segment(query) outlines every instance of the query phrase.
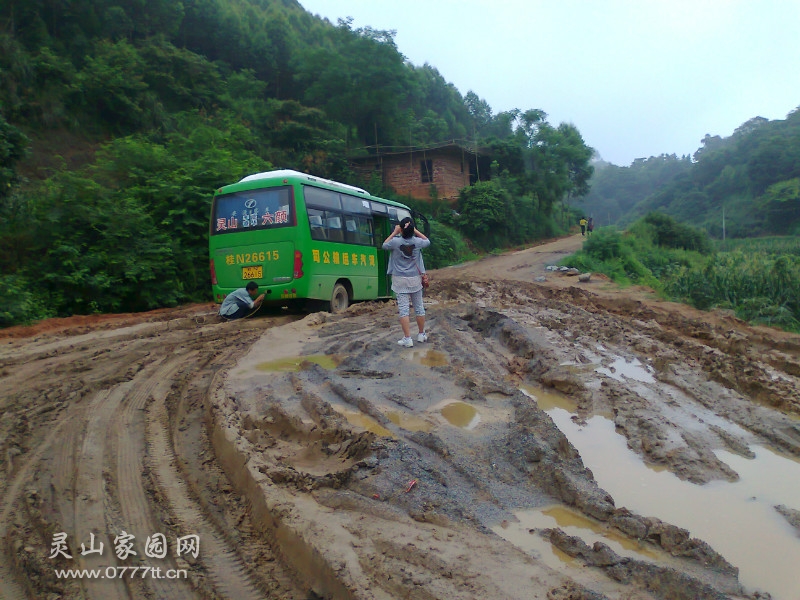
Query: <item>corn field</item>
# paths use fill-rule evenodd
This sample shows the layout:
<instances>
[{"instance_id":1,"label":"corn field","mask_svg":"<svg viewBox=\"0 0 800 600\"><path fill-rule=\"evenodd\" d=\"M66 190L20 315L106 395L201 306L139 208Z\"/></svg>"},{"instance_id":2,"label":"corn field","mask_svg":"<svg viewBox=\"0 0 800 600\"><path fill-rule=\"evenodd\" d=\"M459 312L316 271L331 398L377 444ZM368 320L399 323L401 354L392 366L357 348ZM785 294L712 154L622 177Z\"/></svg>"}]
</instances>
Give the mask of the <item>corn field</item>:
<instances>
[{"instance_id":1,"label":"corn field","mask_svg":"<svg viewBox=\"0 0 800 600\"><path fill-rule=\"evenodd\" d=\"M700 309L716 307L732 308L740 318L759 324L776 326L795 331L800 331L800 254L779 254L761 249L751 253L741 249L730 252L720 252L710 257L704 266L683 267L672 272L664 282L664 292L675 298L689 301ZM740 248L747 248L747 244L740 244ZM773 243L773 247L777 249L779 245ZM780 249L787 250L785 245Z\"/></svg>"},{"instance_id":2,"label":"corn field","mask_svg":"<svg viewBox=\"0 0 800 600\"><path fill-rule=\"evenodd\" d=\"M743 252L750 253L763 252L776 255L785 254L792 254L800 257L800 237L796 236L784 236L780 237L745 238L733 239L729 239L724 241L718 240L715 244L715 250L722 252L730 252L738 250Z\"/></svg>"}]
</instances>

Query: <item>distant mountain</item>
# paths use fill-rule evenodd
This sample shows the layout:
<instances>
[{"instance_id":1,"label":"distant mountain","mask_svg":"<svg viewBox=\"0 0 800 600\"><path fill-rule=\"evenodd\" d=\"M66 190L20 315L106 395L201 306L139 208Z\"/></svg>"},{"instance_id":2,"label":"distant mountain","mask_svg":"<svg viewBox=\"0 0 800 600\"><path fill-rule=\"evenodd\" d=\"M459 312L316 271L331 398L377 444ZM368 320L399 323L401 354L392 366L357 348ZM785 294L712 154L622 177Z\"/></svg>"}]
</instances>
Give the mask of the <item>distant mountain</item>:
<instances>
[{"instance_id":1,"label":"distant mountain","mask_svg":"<svg viewBox=\"0 0 800 600\"><path fill-rule=\"evenodd\" d=\"M587 213L594 214L599 223L626 224L651 211L662 211L680 220L704 227L714 236L722 236L722 210L725 208L726 235L743 237L756 235L800 233L800 108L791 112L786 119L770 121L761 117L751 118L726 138L707 135L702 141L702 146L691 158L666 155L637 160L628 167L617 167L606 163L596 165L590 192L583 200Z\"/></svg>"},{"instance_id":2,"label":"distant mountain","mask_svg":"<svg viewBox=\"0 0 800 600\"><path fill-rule=\"evenodd\" d=\"M597 225L622 224L630 220L629 215L638 203L672 182L674 178L690 169L691 161L689 157L678 157L673 154L635 160L629 167L622 167L602 161L594 162L594 174L590 182L590 191L583 199L586 215L593 216Z\"/></svg>"}]
</instances>

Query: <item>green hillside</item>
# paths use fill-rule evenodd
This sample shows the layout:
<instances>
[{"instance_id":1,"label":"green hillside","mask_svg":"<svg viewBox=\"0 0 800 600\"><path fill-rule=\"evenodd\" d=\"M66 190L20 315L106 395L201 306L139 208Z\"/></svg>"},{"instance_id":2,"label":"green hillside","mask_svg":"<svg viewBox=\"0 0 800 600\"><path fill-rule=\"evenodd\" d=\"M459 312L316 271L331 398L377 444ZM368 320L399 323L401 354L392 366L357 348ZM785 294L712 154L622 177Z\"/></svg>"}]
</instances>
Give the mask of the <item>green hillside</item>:
<instances>
[{"instance_id":1,"label":"green hillside","mask_svg":"<svg viewBox=\"0 0 800 600\"><path fill-rule=\"evenodd\" d=\"M551 125L540 108L496 113L474 92L464 96L431 65L410 65L396 48L393 32L354 27L346 20L334 25L308 13L295 0L8 0L0 6L0 294L8 300L0 311L0 326L58 314L140 310L208 298L207 219L212 190L252 172L285 167L364 186L348 168L347 156L374 152L377 146L417 146L464 138L491 151L493 180L463 193L457 211L487 219L480 226L433 202L430 206L444 248L465 248L458 232L474 233L477 250L518 243L558 231L554 218L570 200L586 192L591 152L573 125ZM458 258L432 248L432 256ZM372 193L389 193L369 184Z\"/></svg>"},{"instance_id":2,"label":"green hillside","mask_svg":"<svg viewBox=\"0 0 800 600\"><path fill-rule=\"evenodd\" d=\"M680 220L704 227L713 236L722 237L723 208L725 212L726 237L800 234L800 108L789 114L786 119L770 121L760 117L751 119L739 127L730 137L706 136L702 141L702 147L691 157L661 156L638 160L628 167L599 165L591 182L592 190L585 200L587 212L594 213L600 223L627 224L655 210L664 212Z\"/></svg>"}]
</instances>

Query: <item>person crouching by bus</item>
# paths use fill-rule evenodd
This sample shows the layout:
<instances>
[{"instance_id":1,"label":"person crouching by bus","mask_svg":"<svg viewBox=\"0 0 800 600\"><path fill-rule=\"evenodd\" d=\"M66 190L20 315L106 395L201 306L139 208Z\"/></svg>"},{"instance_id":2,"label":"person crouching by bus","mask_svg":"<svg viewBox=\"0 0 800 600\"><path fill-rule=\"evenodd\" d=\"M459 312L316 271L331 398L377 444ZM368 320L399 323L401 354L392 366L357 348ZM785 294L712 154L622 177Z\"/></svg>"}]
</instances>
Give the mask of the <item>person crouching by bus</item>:
<instances>
[{"instance_id":1,"label":"person crouching by bus","mask_svg":"<svg viewBox=\"0 0 800 600\"><path fill-rule=\"evenodd\" d=\"M404 347L413 347L410 329L410 304L413 304L418 330L417 342L427 342L425 330L425 312L423 302L423 290L421 275L424 271L424 265L421 254L421 249L430 246L430 240L416 229L411 218L405 217L383 243L383 248L392 252L389 258L387 273L392 276L392 288L397 298L400 323L404 337L397 343Z\"/></svg>"},{"instance_id":2,"label":"person crouching by bus","mask_svg":"<svg viewBox=\"0 0 800 600\"><path fill-rule=\"evenodd\" d=\"M219 316L226 320L232 320L241 318L245 316L251 311L259 307L264 299L264 294L258 295L258 284L254 281L250 281L245 288L240 288L227 295L222 304L219 311Z\"/></svg>"}]
</instances>

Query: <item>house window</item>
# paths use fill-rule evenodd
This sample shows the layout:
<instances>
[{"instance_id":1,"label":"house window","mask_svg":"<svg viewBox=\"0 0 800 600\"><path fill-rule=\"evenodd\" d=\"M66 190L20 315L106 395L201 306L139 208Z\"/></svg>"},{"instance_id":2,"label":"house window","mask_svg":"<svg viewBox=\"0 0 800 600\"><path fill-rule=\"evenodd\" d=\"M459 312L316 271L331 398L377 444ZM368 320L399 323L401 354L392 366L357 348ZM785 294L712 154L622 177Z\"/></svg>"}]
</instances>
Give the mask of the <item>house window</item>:
<instances>
[{"instance_id":1,"label":"house window","mask_svg":"<svg viewBox=\"0 0 800 600\"><path fill-rule=\"evenodd\" d=\"M420 161L421 169L421 183L429 183L433 182L433 176L432 159L429 159Z\"/></svg>"}]
</instances>

